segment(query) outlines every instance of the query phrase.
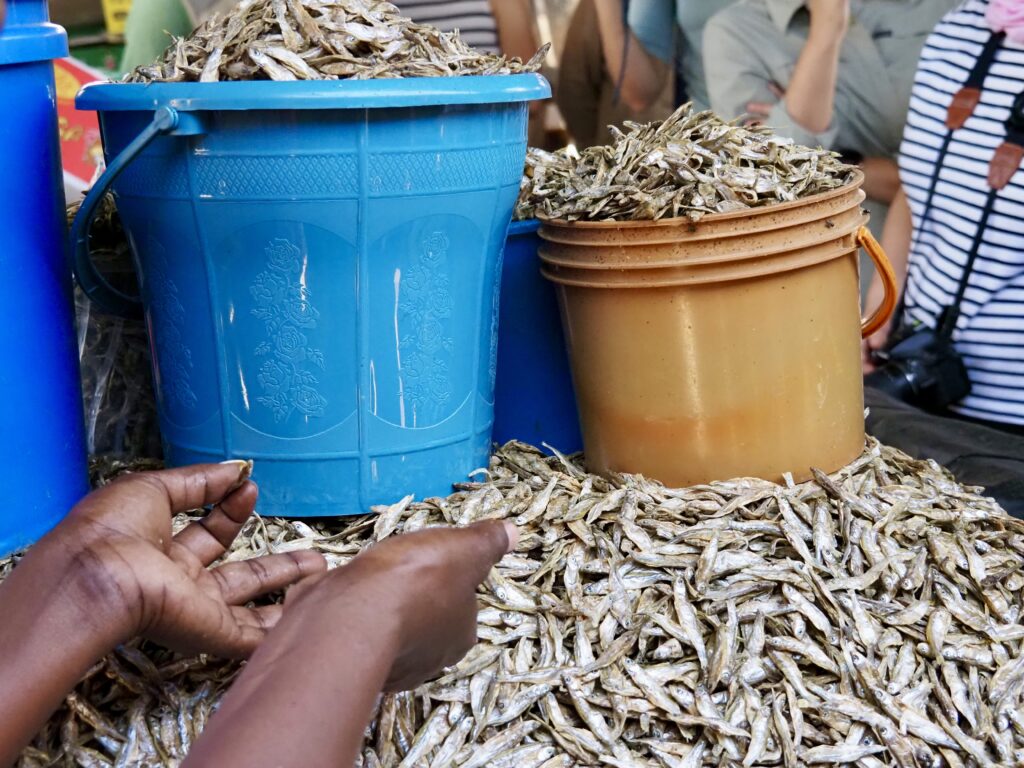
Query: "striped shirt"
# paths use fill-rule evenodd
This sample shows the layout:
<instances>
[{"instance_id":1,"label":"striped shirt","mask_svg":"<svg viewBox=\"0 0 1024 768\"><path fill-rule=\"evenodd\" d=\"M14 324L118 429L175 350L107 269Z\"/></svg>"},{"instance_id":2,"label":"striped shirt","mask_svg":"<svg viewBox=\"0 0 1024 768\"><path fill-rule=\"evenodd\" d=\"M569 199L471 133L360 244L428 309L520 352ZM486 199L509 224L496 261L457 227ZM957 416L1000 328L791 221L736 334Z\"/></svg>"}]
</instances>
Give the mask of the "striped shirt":
<instances>
[{"instance_id":1,"label":"striped shirt","mask_svg":"<svg viewBox=\"0 0 1024 768\"><path fill-rule=\"evenodd\" d=\"M490 53L500 53L499 37L496 23L489 0L394 0L394 4L399 8L402 14L421 24L431 25L445 32L458 30L463 41L477 50Z\"/></svg>"},{"instance_id":2,"label":"striped shirt","mask_svg":"<svg viewBox=\"0 0 1024 768\"><path fill-rule=\"evenodd\" d=\"M937 179L930 210L923 219L932 175L947 131L943 123L952 97L965 82L991 32L984 18L988 0L968 0L944 17L923 48L913 88L899 162L902 182L911 208L914 230L907 279L905 319L935 328L940 311L954 299L989 190L987 177L990 160L1006 134L1004 125L1015 97L1024 90L1024 47L1007 41L998 51L985 80L980 104L962 128L954 133ZM964 416L1024 426L1024 172L1020 168L998 196L984 231L953 339L964 360L972 383L972 393L953 409Z\"/></svg>"}]
</instances>

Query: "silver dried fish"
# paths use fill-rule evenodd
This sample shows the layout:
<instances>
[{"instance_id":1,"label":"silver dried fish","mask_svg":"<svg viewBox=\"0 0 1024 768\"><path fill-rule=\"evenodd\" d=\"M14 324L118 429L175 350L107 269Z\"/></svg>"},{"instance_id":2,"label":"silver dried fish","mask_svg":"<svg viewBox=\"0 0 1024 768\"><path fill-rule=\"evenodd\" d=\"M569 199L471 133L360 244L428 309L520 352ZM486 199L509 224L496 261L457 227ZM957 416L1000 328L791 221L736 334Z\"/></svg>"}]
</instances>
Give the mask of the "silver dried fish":
<instances>
[{"instance_id":1,"label":"silver dried fish","mask_svg":"<svg viewBox=\"0 0 1024 768\"><path fill-rule=\"evenodd\" d=\"M626 131L613 128L610 145L589 147L581 153L572 146L554 153L530 149L516 211L517 219L539 218L596 221L655 220L685 216L695 221L709 213L737 211L810 196L844 185L851 179L852 168L840 162L835 153L801 147L763 127L747 128L723 121L710 111L695 112L686 104L665 120L648 124L625 123ZM827 541L828 529L818 527L818 549Z\"/></svg>"},{"instance_id":2,"label":"silver dried fish","mask_svg":"<svg viewBox=\"0 0 1024 768\"><path fill-rule=\"evenodd\" d=\"M253 518L228 555L229 560L298 548L319 550L337 567L380 538L434 525L492 517L521 520L523 538L480 588L479 643L463 661L414 693L384 697L366 736L361 765L372 766L626 766L630 768L849 765L877 768L1017 766L1024 754L1024 640L1014 624L994 613L985 594L997 591L1005 617L1020 616L1024 597L1017 581L1024 568L1024 525L929 462L920 462L869 440L865 453L847 469L800 485L738 480L673 490L640 477L589 477L577 462L513 443L497 450L484 482L460 484L448 499L404 500L364 518L319 523ZM149 645L125 645L93 669L20 759L20 768L57 764L177 766L237 672L238 664L209 658L183 659ZM131 467L110 460L94 470L100 481ZM0 562L0 577L10 571L13 560ZM178 516L175 531L193 517Z\"/></svg>"},{"instance_id":3,"label":"silver dried fish","mask_svg":"<svg viewBox=\"0 0 1024 768\"><path fill-rule=\"evenodd\" d=\"M539 71L548 49L547 45L525 64L519 59L477 52L462 42L458 32L446 33L403 17L398 7L382 0L245 0L223 15L215 15L185 38L175 39L155 65L139 67L124 77L126 83L251 80L363 79L515 74Z\"/></svg>"}]
</instances>

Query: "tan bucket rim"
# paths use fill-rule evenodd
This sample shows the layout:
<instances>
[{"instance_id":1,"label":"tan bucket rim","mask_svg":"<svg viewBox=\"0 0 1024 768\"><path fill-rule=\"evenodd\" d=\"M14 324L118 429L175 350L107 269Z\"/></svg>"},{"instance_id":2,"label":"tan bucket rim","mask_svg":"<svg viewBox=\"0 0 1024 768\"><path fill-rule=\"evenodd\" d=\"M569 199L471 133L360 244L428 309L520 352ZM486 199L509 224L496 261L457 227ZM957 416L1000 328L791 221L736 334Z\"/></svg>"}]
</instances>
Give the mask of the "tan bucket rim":
<instances>
[{"instance_id":1,"label":"tan bucket rim","mask_svg":"<svg viewBox=\"0 0 1024 768\"><path fill-rule=\"evenodd\" d=\"M776 245L711 255L628 262L589 262L582 259L570 260L551 255L550 246L561 248L578 249L608 248L618 251L649 248L653 246L670 246L675 242L691 244L704 241L722 241L736 240L786 228L805 229L811 221L785 227L767 228L758 231L694 239L686 238L655 243L644 242L634 243L614 243L602 246L595 243L573 243L557 240L549 240L541 244L538 255L543 264L567 269L597 271L618 270L638 271L666 268L730 263L779 255L797 249L797 247L780 248ZM862 210L852 208L838 215L851 214L851 221L833 230L829 239L838 241L856 233L858 229L866 224L867 214ZM812 242L798 247L802 248L817 244Z\"/></svg>"},{"instance_id":2,"label":"tan bucket rim","mask_svg":"<svg viewBox=\"0 0 1024 768\"><path fill-rule=\"evenodd\" d=\"M620 229L656 229L724 222L736 219L762 216L827 201L847 194L862 187L865 174L859 169L854 169L851 181L837 188L806 198L730 212L707 214L695 222L684 216L657 220L573 221L563 219L547 218L538 212L537 217L542 226L549 225L560 228L585 230Z\"/></svg>"},{"instance_id":3,"label":"tan bucket rim","mask_svg":"<svg viewBox=\"0 0 1024 768\"><path fill-rule=\"evenodd\" d=\"M551 282L561 286L604 290L669 289L749 280L774 275L782 275L802 269L816 266L856 254L859 247L855 242L852 246L836 240L815 248L801 249L795 254L791 251L780 252L764 257L720 263L670 266L644 269L616 268L604 270L594 270L543 263L540 270L543 277ZM707 267L719 267L713 272Z\"/></svg>"}]
</instances>

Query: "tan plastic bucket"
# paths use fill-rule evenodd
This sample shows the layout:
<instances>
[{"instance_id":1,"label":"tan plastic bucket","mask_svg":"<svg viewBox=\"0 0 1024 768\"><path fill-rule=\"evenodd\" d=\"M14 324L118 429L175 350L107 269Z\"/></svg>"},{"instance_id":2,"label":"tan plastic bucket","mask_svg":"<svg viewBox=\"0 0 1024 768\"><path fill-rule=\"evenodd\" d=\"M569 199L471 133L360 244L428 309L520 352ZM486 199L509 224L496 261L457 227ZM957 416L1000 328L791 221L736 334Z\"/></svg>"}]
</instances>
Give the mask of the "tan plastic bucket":
<instances>
[{"instance_id":1,"label":"tan plastic bucket","mask_svg":"<svg viewBox=\"0 0 1024 768\"><path fill-rule=\"evenodd\" d=\"M887 321L897 298L892 268L867 229L860 174L851 184L815 197L746 212L710 215L695 223L683 218L653 222L544 222L541 228L543 273L556 284L573 371L588 464L593 471L639 473L676 487L744 476L778 480L789 471L797 481L809 478L811 466L832 472L853 460L863 448L864 430L860 340ZM886 300L869 321L860 321L858 247L867 249L887 283Z\"/></svg>"}]
</instances>

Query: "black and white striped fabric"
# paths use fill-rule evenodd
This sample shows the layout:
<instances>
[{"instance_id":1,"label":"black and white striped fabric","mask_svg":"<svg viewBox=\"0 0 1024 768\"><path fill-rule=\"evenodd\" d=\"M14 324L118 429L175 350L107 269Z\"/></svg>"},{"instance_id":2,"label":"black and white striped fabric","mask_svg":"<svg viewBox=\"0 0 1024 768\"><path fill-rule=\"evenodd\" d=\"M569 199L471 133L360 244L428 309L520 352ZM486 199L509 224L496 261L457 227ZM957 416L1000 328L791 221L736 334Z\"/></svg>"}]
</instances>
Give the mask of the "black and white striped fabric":
<instances>
[{"instance_id":1,"label":"black and white striped fabric","mask_svg":"<svg viewBox=\"0 0 1024 768\"><path fill-rule=\"evenodd\" d=\"M499 53L500 49L497 27L489 0L392 0L404 15L418 23L427 24L446 32L458 29L463 41L477 50L492 53Z\"/></svg>"},{"instance_id":2,"label":"black and white striped fabric","mask_svg":"<svg viewBox=\"0 0 1024 768\"><path fill-rule=\"evenodd\" d=\"M991 32L984 18L988 0L968 0L941 20L924 47L915 80L900 156L901 179L913 214L914 233L906 293L906 318L935 328L939 312L954 298L989 190L987 182L988 167L996 147L1005 139L1005 121L1015 97L1024 90L1024 47L1008 41L998 51L984 83L981 101L971 118L953 136L940 171L927 218L922 220L934 167L947 132L944 123L952 97L964 83ZM1024 424L1024 172L1019 168L1009 185L1000 192L987 224L965 295L954 341L968 368L973 392L954 409L962 415L1001 423Z\"/></svg>"}]
</instances>

